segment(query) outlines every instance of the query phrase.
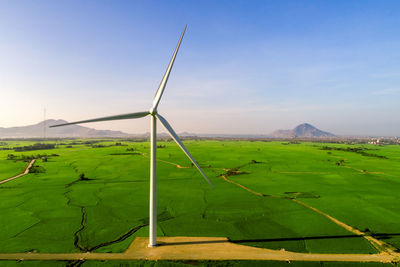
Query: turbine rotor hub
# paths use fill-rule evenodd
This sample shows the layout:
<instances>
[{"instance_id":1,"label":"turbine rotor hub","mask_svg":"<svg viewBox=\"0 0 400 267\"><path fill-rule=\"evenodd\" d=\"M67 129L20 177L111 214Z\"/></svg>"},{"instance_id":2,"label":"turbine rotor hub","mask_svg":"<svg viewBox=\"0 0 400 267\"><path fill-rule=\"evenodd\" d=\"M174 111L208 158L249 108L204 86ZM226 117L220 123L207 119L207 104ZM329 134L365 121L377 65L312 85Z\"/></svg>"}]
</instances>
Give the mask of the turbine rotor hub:
<instances>
[{"instance_id":1,"label":"turbine rotor hub","mask_svg":"<svg viewBox=\"0 0 400 267\"><path fill-rule=\"evenodd\" d=\"M150 115L155 116L157 114L157 110L155 109L151 109L149 112Z\"/></svg>"}]
</instances>

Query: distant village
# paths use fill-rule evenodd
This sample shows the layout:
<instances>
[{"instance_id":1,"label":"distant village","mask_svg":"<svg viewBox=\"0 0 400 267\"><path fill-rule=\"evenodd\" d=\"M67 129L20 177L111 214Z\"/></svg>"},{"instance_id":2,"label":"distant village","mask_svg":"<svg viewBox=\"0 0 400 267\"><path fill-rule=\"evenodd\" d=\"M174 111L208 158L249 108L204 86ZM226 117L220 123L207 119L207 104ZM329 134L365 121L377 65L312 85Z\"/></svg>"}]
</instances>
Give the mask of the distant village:
<instances>
[{"instance_id":1,"label":"distant village","mask_svg":"<svg viewBox=\"0 0 400 267\"><path fill-rule=\"evenodd\" d=\"M368 144L379 145L385 145L396 144L400 144L400 138L398 137L393 137L389 138L370 138L368 142Z\"/></svg>"}]
</instances>

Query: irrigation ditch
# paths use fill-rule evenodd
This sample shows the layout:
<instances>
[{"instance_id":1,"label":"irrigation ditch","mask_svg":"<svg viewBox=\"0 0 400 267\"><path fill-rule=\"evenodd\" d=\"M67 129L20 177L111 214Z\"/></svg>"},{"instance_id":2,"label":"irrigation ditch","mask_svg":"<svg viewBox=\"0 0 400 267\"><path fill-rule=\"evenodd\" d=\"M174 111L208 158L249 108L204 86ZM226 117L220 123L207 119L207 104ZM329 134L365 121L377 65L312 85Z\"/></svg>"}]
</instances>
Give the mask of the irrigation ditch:
<instances>
[{"instance_id":1,"label":"irrigation ditch","mask_svg":"<svg viewBox=\"0 0 400 267\"><path fill-rule=\"evenodd\" d=\"M115 244L121 242L125 240L134 234L142 228L149 226L149 219L145 218L141 219L142 223L138 225L134 226L128 231L116 237L115 239L97 244L92 246L83 245L81 241L82 239L82 232L87 229L87 217L89 216L86 210L86 207L82 205L73 204L69 194L73 189L71 187L77 183L83 181L91 181L96 179L82 179L83 175L80 175L80 178L64 186L69 189L63 194L67 200L67 206L72 206L76 207L80 209L81 213L80 227L74 233L74 245L77 250L84 253L93 252L98 249L104 247ZM165 221L175 218L166 210L158 214L158 221ZM73 267L80 266L85 260L73 260L68 262L67 266ZM99 199L96 205L101 201L100 197L94 193L95 197ZM77 169L74 170L77 172Z\"/></svg>"}]
</instances>

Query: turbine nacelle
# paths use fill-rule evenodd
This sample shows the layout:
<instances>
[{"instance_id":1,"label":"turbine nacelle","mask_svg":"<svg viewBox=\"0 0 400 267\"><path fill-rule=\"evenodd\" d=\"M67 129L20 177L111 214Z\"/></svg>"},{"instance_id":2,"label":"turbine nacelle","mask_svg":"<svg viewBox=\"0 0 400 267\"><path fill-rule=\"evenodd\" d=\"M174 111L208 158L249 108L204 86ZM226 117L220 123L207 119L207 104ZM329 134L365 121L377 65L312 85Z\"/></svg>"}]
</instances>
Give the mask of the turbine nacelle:
<instances>
[{"instance_id":1,"label":"turbine nacelle","mask_svg":"<svg viewBox=\"0 0 400 267\"><path fill-rule=\"evenodd\" d=\"M149 115L154 116L158 115L157 114L157 110L150 109L152 110L149 111Z\"/></svg>"}]
</instances>

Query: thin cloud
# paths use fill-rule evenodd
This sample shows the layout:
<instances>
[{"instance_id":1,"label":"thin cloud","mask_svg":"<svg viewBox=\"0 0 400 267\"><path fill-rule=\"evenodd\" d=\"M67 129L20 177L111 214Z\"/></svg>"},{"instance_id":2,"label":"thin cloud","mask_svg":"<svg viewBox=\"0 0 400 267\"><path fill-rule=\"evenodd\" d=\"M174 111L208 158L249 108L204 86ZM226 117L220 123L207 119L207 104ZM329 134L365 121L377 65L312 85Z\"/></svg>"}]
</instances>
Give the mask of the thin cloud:
<instances>
[{"instance_id":1,"label":"thin cloud","mask_svg":"<svg viewBox=\"0 0 400 267\"><path fill-rule=\"evenodd\" d=\"M388 88L390 89L385 89L372 92L373 95L399 95L400 93L400 88Z\"/></svg>"},{"instance_id":2,"label":"thin cloud","mask_svg":"<svg viewBox=\"0 0 400 267\"><path fill-rule=\"evenodd\" d=\"M400 72L389 72L385 73L381 73L373 74L372 77L375 78L385 78L400 77Z\"/></svg>"}]
</instances>

